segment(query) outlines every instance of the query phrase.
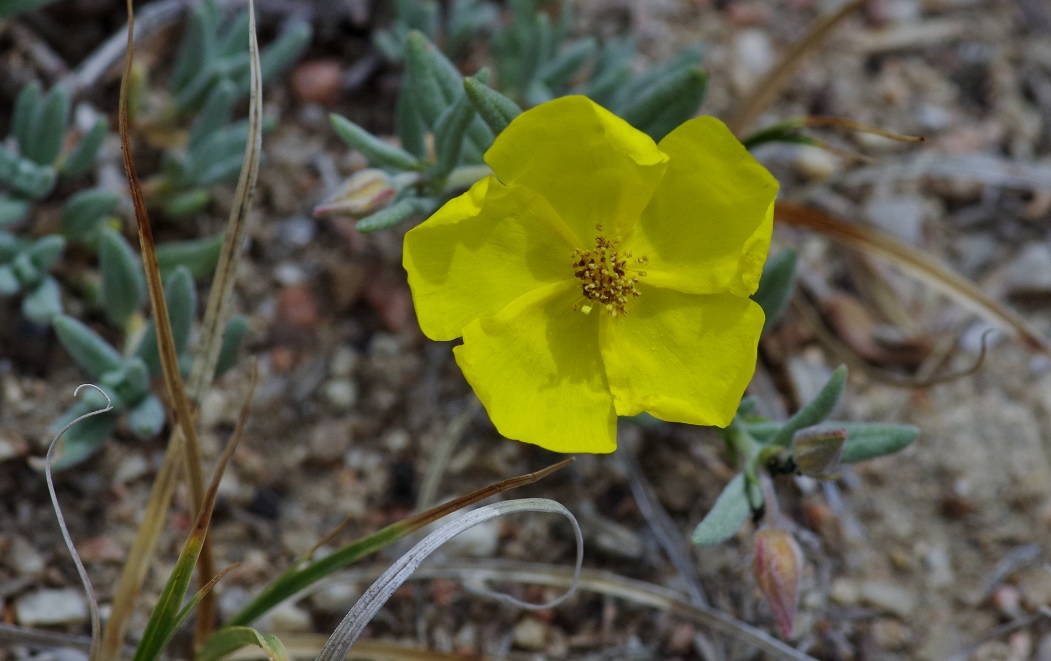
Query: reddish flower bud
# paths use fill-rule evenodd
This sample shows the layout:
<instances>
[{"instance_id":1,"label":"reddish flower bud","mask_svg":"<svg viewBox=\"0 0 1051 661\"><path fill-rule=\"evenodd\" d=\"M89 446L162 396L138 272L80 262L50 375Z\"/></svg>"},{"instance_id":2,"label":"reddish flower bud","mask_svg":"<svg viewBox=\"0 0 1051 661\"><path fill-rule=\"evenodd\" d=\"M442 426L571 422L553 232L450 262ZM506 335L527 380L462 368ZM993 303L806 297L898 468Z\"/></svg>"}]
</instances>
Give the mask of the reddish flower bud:
<instances>
[{"instance_id":1,"label":"reddish flower bud","mask_svg":"<svg viewBox=\"0 0 1051 661\"><path fill-rule=\"evenodd\" d=\"M846 429L818 429L800 431L794 438L791 455L795 465L800 473L813 478L822 479L835 479L840 466L843 450L847 437Z\"/></svg>"},{"instance_id":2,"label":"reddish flower bud","mask_svg":"<svg viewBox=\"0 0 1051 661\"><path fill-rule=\"evenodd\" d=\"M789 533L783 530L771 528L764 528L755 533L754 540L754 553L752 561L752 571L757 584L765 599L784 638L791 636L797 604L802 567L802 553L797 543Z\"/></svg>"}]
</instances>

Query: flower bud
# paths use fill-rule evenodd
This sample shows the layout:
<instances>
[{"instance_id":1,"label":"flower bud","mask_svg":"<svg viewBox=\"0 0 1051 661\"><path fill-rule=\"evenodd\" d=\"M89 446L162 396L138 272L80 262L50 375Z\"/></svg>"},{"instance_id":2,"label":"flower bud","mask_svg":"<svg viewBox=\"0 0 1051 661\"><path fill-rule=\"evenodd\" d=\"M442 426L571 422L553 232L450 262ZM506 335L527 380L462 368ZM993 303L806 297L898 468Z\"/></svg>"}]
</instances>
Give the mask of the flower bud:
<instances>
[{"instance_id":1,"label":"flower bud","mask_svg":"<svg viewBox=\"0 0 1051 661\"><path fill-rule=\"evenodd\" d=\"M757 584L765 599L784 638L790 638L797 605L802 566L802 553L797 543L789 533L781 529L763 528L754 534L754 552L752 562L752 572Z\"/></svg>"},{"instance_id":2,"label":"flower bud","mask_svg":"<svg viewBox=\"0 0 1051 661\"><path fill-rule=\"evenodd\" d=\"M847 436L846 429L820 429L806 430L797 434L793 440L792 449L792 459L797 469L801 474L818 479L834 479L837 474Z\"/></svg>"},{"instance_id":3,"label":"flower bud","mask_svg":"<svg viewBox=\"0 0 1051 661\"><path fill-rule=\"evenodd\" d=\"M355 173L345 180L338 190L313 209L313 215L318 218L338 216L359 217L373 212L387 205L395 196L398 190L392 177L382 170L367 167Z\"/></svg>"}]
</instances>

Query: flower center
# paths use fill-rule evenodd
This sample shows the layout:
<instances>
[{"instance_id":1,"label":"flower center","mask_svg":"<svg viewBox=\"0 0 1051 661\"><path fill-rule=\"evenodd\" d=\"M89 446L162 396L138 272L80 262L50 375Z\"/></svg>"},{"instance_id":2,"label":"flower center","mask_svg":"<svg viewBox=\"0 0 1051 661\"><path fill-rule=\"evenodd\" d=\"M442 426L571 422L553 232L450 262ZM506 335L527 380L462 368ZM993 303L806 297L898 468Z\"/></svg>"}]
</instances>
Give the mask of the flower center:
<instances>
[{"instance_id":1,"label":"flower center","mask_svg":"<svg viewBox=\"0 0 1051 661\"><path fill-rule=\"evenodd\" d=\"M605 310L607 314L614 317L627 314L626 304L628 300L639 296L636 286L640 278L646 276L646 272L634 269L639 265L645 264L648 259L644 256L633 260L631 252L626 251L622 253L618 252L619 237L609 240L602 236L603 229L602 225L596 225L596 229L600 234L596 237L594 249L576 250L572 253L574 274L581 282L581 288L586 301L575 305L574 309L588 315L596 304Z\"/></svg>"}]
</instances>

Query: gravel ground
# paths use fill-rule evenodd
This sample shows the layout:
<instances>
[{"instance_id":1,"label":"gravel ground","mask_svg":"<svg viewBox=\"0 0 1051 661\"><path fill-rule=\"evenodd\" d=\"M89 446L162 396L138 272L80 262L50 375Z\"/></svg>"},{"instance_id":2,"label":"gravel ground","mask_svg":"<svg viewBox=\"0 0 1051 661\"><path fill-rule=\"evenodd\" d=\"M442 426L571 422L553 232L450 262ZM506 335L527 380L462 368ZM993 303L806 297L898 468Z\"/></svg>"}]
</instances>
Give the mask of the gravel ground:
<instances>
[{"instance_id":1,"label":"gravel ground","mask_svg":"<svg viewBox=\"0 0 1051 661\"><path fill-rule=\"evenodd\" d=\"M764 344L754 389L770 412L783 415L815 390L839 362L851 365L851 377L838 419L915 423L923 432L913 448L848 470L833 486L791 479L777 483L783 510L797 525L807 567L792 645L819 659L1051 659L1051 577L1045 552L1051 537L1051 365L1047 357L998 332L976 372L944 383L924 384L939 375L966 370L977 361L987 323L886 262L852 253L821 235L781 227L774 243L798 249L804 266L796 303ZM435 482L434 501L555 462L559 456L498 438L451 359L450 344L426 341L417 328L400 262L400 232L361 236L346 223L312 220L309 209L361 162L332 136L325 114L336 111L388 132L397 73L369 54L370 3L281 3L263 4L266 31L288 7L317 19L317 41L295 72L266 89L268 112L281 119L264 141L266 155L246 263L238 278L237 307L252 320L248 349L260 373L248 433L224 479L213 535L218 563L242 562L219 585L220 609L227 613L348 516L344 542L408 515ZM803 114L834 115L929 139L919 146L821 128L810 133L869 161L807 147L768 147L756 152L782 182L782 196L888 232L962 274L991 296L1017 310L1043 338L1051 335L1051 9L1037 0L869 0L812 52L758 124ZM688 620L641 602L585 591L555 609L531 613L473 596L455 569L517 560L571 566L575 546L568 526L553 517L518 516L479 527L431 560L432 574L400 590L365 635L470 658L545 659L752 659L761 654ZM554 497L580 517L587 542L584 565L687 593L699 585L711 605L772 633L777 630L748 573L751 529L717 548L689 549L699 582L678 573L659 544L662 529L647 508L657 502L670 516L673 545L686 550L686 537L733 473L716 435L707 430L663 425L624 428L621 451L609 457L588 457L519 494ZM46 449L46 429L84 378L49 336L27 332L7 303L0 315L0 620L85 634L88 614L54 520L42 477L26 461ZM725 118L828 7L810 0L707 2L703 0L580 0L578 30L602 36L630 31L639 39L640 66L666 58L688 43L703 40L712 81L704 111ZM108 604L164 444L120 436L92 461L59 476L57 486L67 519L103 606ZM50 84L120 28L115 2L68 0L0 30L0 98L11 99L20 82L37 76ZM330 632L377 568L395 558L402 545L271 616L263 626L282 633ZM200 424L205 453L212 460L231 431L247 386L243 368L227 375L202 405ZM156 595L190 522L181 496L168 524L146 595ZM211 216L158 230L173 236L199 236L224 219L231 190L219 189ZM84 96L103 112L116 114L115 78L106 74ZM171 43L163 34L143 45L140 57L159 65ZM557 595L558 589L506 586L508 591L537 602ZM108 144L101 172L116 173L120 152ZM31 658L25 648L0 644L0 659ZM433 472L450 439L456 443L444 472ZM656 498L639 500L631 487L642 478ZM7 127L9 103L0 103L0 127Z\"/></svg>"}]
</instances>

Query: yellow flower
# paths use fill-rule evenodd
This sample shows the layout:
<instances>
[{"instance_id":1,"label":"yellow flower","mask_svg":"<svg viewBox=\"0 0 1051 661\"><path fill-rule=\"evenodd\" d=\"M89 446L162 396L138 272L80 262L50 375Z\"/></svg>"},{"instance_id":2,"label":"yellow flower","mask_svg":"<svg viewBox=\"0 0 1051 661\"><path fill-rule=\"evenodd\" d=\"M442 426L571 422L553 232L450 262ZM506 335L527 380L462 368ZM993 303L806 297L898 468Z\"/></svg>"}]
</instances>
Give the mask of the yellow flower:
<instances>
[{"instance_id":1,"label":"yellow flower","mask_svg":"<svg viewBox=\"0 0 1051 661\"><path fill-rule=\"evenodd\" d=\"M657 143L585 97L563 97L521 113L497 138L484 158L496 175L483 178L405 236L404 262L422 331L433 340L464 339L453 351L457 362L502 435L560 452L606 453L616 449L616 418L646 412L664 420L722 427L730 422L755 368L756 348L764 317L760 307L748 298L756 290L769 245L777 183L718 120L704 116L686 122Z\"/></svg>"}]
</instances>

